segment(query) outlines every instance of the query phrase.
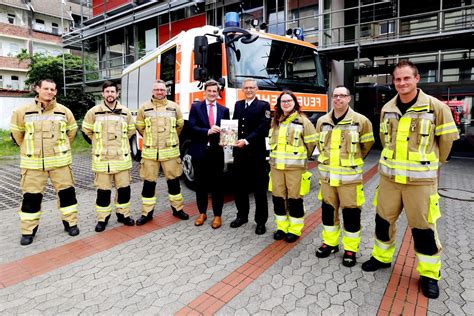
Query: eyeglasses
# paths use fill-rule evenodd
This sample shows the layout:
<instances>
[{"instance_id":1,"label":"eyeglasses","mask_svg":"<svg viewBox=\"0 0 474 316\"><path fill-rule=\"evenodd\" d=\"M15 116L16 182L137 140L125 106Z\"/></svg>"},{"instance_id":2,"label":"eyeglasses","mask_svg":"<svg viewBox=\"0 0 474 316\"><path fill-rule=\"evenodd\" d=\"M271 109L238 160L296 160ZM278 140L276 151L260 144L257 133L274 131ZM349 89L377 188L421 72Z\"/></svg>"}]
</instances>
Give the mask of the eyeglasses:
<instances>
[{"instance_id":1,"label":"eyeglasses","mask_svg":"<svg viewBox=\"0 0 474 316\"><path fill-rule=\"evenodd\" d=\"M162 92L166 91L166 89L153 89L153 91Z\"/></svg>"},{"instance_id":2,"label":"eyeglasses","mask_svg":"<svg viewBox=\"0 0 474 316\"><path fill-rule=\"evenodd\" d=\"M284 104L288 104L294 102L294 100L292 99L288 100L281 100L281 103Z\"/></svg>"},{"instance_id":3,"label":"eyeglasses","mask_svg":"<svg viewBox=\"0 0 474 316\"><path fill-rule=\"evenodd\" d=\"M343 94L336 94L332 96L335 100L336 99L341 98L341 99L346 97L349 95Z\"/></svg>"},{"instance_id":4,"label":"eyeglasses","mask_svg":"<svg viewBox=\"0 0 474 316\"><path fill-rule=\"evenodd\" d=\"M241 89L245 90L254 90L258 88L256 87L245 87Z\"/></svg>"}]
</instances>

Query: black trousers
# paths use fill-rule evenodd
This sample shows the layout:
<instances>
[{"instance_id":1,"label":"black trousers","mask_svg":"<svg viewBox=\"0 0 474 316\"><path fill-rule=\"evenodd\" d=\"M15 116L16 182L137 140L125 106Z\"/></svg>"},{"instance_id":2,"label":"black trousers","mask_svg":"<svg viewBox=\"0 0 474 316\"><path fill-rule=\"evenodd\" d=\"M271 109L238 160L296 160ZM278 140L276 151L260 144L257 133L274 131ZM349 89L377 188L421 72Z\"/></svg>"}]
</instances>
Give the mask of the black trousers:
<instances>
[{"instance_id":1,"label":"black trousers","mask_svg":"<svg viewBox=\"0 0 474 316\"><path fill-rule=\"evenodd\" d=\"M253 193L255 200L256 207L255 214L255 222L258 224L265 224L268 219L268 204L267 199L268 181L269 181L267 164L265 156L236 156L234 159L234 176L236 181L235 196L235 201L238 212L237 217L244 219L248 219L249 209L249 194Z\"/></svg>"},{"instance_id":2,"label":"black trousers","mask_svg":"<svg viewBox=\"0 0 474 316\"><path fill-rule=\"evenodd\" d=\"M223 150L219 147L217 148L209 147L206 152L203 158L198 160L193 159L193 164L196 187L196 198L198 209L201 214L205 214L208 206L208 196L211 192L212 201L212 205L214 216L221 216L224 200L224 193L223 189L224 185L223 180L224 158Z\"/></svg>"}]
</instances>

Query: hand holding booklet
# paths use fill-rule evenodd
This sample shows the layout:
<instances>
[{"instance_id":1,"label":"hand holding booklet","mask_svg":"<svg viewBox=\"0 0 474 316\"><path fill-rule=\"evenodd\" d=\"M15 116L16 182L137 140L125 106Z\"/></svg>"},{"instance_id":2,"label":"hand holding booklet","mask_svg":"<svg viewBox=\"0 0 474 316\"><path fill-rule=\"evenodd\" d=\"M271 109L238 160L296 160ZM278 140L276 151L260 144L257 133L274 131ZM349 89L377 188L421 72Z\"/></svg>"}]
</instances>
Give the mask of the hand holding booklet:
<instances>
[{"instance_id":1,"label":"hand holding booklet","mask_svg":"<svg viewBox=\"0 0 474 316\"><path fill-rule=\"evenodd\" d=\"M221 120L220 140L219 145L224 146L233 146L237 140L238 138L238 120L230 120L225 119Z\"/></svg>"}]
</instances>

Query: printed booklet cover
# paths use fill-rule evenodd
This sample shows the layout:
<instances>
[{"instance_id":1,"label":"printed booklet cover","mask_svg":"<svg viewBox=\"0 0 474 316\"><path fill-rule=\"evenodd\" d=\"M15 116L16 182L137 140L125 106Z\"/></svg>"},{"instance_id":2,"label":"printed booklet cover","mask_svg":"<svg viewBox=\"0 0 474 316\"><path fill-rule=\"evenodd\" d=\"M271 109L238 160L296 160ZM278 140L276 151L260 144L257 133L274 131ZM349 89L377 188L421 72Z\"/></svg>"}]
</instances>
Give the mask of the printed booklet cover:
<instances>
[{"instance_id":1,"label":"printed booklet cover","mask_svg":"<svg viewBox=\"0 0 474 316\"><path fill-rule=\"evenodd\" d=\"M223 119L221 122L220 140L219 144L222 146L233 146L236 141L237 141L238 137L238 120L228 120Z\"/></svg>"}]
</instances>

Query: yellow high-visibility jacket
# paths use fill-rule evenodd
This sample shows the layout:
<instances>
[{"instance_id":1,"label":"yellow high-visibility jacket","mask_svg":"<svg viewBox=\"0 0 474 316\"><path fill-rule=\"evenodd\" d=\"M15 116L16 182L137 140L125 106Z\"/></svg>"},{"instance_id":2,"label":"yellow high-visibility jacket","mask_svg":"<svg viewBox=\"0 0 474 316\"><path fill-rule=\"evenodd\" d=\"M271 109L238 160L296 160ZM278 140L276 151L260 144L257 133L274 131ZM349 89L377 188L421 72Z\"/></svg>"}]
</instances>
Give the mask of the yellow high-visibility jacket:
<instances>
[{"instance_id":1,"label":"yellow high-visibility jacket","mask_svg":"<svg viewBox=\"0 0 474 316\"><path fill-rule=\"evenodd\" d=\"M92 170L95 172L116 172L131 169L132 165L130 150L129 138L133 136L135 132L135 128L131 114L127 107L117 102L113 111L102 101L101 103L88 110L82 124L82 130L92 143Z\"/></svg>"},{"instance_id":2,"label":"yellow high-visibility jacket","mask_svg":"<svg viewBox=\"0 0 474 316\"><path fill-rule=\"evenodd\" d=\"M269 132L270 155L270 159L269 163L277 169L282 170L286 170L307 169L307 160L311 155L316 145L316 135L314 126L307 117L297 112L293 112L289 117L283 119L276 128L272 127Z\"/></svg>"},{"instance_id":3,"label":"yellow high-visibility jacket","mask_svg":"<svg viewBox=\"0 0 474 316\"><path fill-rule=\"evenodd\" d=\"M383 147L379 164L379 173L394 182L405 184L429 184L437 180L437 173L439 166L439 162L445 162L450 152L453 141L459 139L459 134L451 113L449 107L437 99L424 93L420 89L416 103L409 108L403 116L397 106L397 96L384 105L381 112L380 135Z\"/></svg>"},{"instance_id":4,"label":"yellow high-visibility jacket","mask_svg":"<svg viewBox=\"0 0 474 316\"><path fill-rule=\"evenodd\" d=\"M138 131L143 137L142 158L163 161L180 157L179 142L179 135L184 125L184 121L179 106L174 102L167 100L158 100L153 98L139 107L136 122L136 127Z\"/></svg>"},{"instance_id":5,"label":"yellow high-visibility jacket","mask_svg":"<svg viewBox=\"0 0 474 316\"><path fill-rule=\"evenodd\" d=\"M49 170L72 164L71 144L75 137L77 130L77 125L74 117L71 111L66 107L58 103L54 100L47 104L42 104L36 97L35 102L20 107L13 112L10 126L13 138L20 147L20 154L21 158L20 167L24 169L36 169Z\"/></svg>"},{"instance_id":6,"label":"yellow high-visibility jacket","mask_svg":"<svg viewBox=\"0 0 474 316\"><path fill-rule=\"evenodd\" d=\"M334 109L319 119L316 126L317 144L320 154L318 158L318 168L320 175L320 180L333 186L337 186L341 184L358 183L362 183L363 165L363 160L369 152L375 141L371 122L364 116L349 108L346 115L338 124L334 124L332 117Z\"/></svg>"}]
</instances>

